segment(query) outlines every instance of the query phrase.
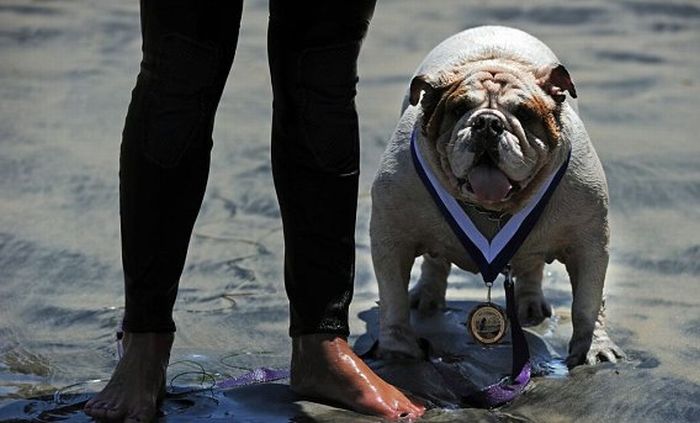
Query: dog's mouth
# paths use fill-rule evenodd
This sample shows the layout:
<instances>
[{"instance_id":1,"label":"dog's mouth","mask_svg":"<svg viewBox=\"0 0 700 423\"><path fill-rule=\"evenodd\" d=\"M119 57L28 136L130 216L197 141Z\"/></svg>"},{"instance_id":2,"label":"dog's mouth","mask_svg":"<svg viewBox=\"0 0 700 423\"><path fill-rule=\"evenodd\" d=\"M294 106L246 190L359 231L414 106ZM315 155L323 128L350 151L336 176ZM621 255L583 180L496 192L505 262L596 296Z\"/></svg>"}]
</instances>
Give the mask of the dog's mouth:
<instances>
[{"instance_id":1,"label":"dog's mouth","mask_svg":"<svg viewBox=\"0 0 700 423\"><path fill-rule=\"evenodd\" d=\"M457 178L459 184L461 189L465 189L469 193L480 203L496 203L508 200L512 194L520 190L520 185L516 182L510 179L494 162L488 154L484 154L478 158L468 172L466 176Z\"/></svg>"}]
</instances>

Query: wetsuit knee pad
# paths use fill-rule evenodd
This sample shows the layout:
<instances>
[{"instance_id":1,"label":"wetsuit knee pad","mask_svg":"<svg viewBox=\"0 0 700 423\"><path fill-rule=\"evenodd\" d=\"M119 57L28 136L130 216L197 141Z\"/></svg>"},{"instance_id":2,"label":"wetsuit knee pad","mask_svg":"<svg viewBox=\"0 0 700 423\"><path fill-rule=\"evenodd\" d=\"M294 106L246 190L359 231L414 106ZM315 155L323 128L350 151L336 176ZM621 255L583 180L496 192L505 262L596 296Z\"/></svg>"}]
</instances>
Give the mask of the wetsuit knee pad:
<instances>
[{"instance_id":1,"label":"wetsuit knee pad","mask_svg":"<svg viewBox=\"0 0 700 423\"><path fill-rule=\"evenodd\" d=\"M356 172L359 166L359 138L358 119L355 106L356 85L358 80L357 71L357 63L361 42L357 41L327 47L306 49L299 58L299 76L301 101L300 120L301 142L303 142L312 161L311 165L321 171L338 174L344 174Z\"/></svg>"},{"instance_id":2,"label":"wetsuit knee pad","mask_svg":"<svg viewBox=\"0 0 700 423\"><path fill-rule=\"evenodd\" d=\"M210 150L211 146L211 133L215 108L212 90L216 76L218 56L217 49L178 34L168 34L162 38L154 63L152 72L148 76L142 106L144 133L143 141L144 153L149 159L164 168L171 168L177 166L187 150L197 143L197 148Z\"/></svg>"}]
</instances>

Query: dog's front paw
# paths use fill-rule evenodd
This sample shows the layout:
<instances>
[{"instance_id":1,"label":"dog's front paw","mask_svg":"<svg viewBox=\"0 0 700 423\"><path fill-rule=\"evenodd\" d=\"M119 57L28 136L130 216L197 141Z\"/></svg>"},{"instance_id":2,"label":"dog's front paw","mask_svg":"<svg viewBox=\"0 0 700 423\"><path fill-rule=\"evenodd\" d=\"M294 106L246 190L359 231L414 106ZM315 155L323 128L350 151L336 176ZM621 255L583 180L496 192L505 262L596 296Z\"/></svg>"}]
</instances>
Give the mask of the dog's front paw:
<instances>
[{"instance_id":1,"label":"dog's front paw","mask_svg":"<svg viewBox=\"0 0 700 423\"><path fill-rule=\"evenodd\" d=\"M380 333L378 348L378 357L385 360L419 360L423 358L424 354L418 343L418 340L414 332L409 328L392 327L387 330Z\"/></svg>"},{"instance_id":2,"label":"dog's front paw","mask_svg":"<svg viewBox=\"0 0 700 423\"><path fill-rule=\"evenodd\" d=\"M523 295L518 298L518 304L517 308L519 321L522 326L535 326L541 323L544 319L552 316L552 311L550 306L541 293L536 294Z\"/></svg>"},{"instance_id":3,"label":"dog's front paw","mask_svg":"<svg viewBox=\"0 0 700 423\"><path fill-rule=\"evenodd\" d=\"M608 361L614 363L619 359L624 359L626 356L622 349L611 340L605 329L601 327L597 327L594 331L590 344L581 340L572 340L570 347L570 353L566 361L568 367L571 368L581 364L594 365L600 362Z\"/></svg>"},{"instance_id":4,"label":"dog's front paw","mask_svg":"<svg viewBox=\"0 0 700 423\"><path fill-rule=\"evenodd\" d=\"M614 363L619 359L624 359L626 356L622 349L611 340L605 329L601 328L597 328L594 332L591 346L586 356L586 364L592 365L602 361L608 361Z\"/></svg>"},{"instance_id":5,"label":"dog's front paw","mask_svg":"<svg viewBox=\"0 0 700 423\"><path fill-rule=\"evenodd\" d=\"M445 308L445 290L440 288L439 284L423 283L419 282L416 286L409 291L410 304L412 308L417 309L421 314L428 315L433 313L441 309Z\"/></svg>"}]
</instances>

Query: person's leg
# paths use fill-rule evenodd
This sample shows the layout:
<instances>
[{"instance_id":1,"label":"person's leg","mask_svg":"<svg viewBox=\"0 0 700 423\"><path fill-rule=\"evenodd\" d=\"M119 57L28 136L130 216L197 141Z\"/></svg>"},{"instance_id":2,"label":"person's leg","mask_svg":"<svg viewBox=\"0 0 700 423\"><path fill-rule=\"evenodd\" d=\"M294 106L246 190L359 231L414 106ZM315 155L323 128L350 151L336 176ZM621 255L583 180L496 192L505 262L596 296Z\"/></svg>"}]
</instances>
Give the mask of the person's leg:
<instances>
[{"instance_id":1,"label":"person's leg","mask_svg":"<svg viewBox=\"0 0 700 423\"><path fill-rule=\"evenodd\" d=\"M143 59L127 115L121 147L120 166L120 209L126 305L123 323L125 354L118 364L107 387L86 404L85 411L93 417L129 421L147 421L155 414L157 401L163 390L165 373L175 329L172 313L193 225L201 204L208 176L214 117L235 52L243 0L211 3L200 3L187 0L151 1L141 0Z\"/></svg>"},{"instance_id":2,"label":"person's leg","mask_svg":"<svg viewBox=\"0 0 700 423\"><path fill-rule=\"evenodd\" d=\"M338 401L353 409L394 419L401 415L417 417L423 413L423 408L413 404L395 388L380 379L356 356L347 343L348 327L348 309L353 291L355 250L354 237L359 175L359 132L354 100L357 80L357 57L377 0L360 0L345 2L271 0L268 48L273 87L272 163L274 180L283 221L285 245L285 284L290 303L290 334L293 338L291 386L297 393Z\"/></svg>"},{"instance_id":3,"label":"person's leg","mask_svg":"<svg viewBox=\"0 0 700 423\"><path fill-rule=\"evenodd\" d=\"M270 2L271 12L268 39L268 46L273 88L272 169L283 222L285 245L285 285L290 302L291 336L313 333L348 335L348 307L352 296L355 252L354 236L359 172L359 145L358 122L354 102L357 78L356 63L361 43L371 16L374 0L345 2L342 7L336 2L307 1L306 2L274 1Z\"/></svg>"}]
</instances>

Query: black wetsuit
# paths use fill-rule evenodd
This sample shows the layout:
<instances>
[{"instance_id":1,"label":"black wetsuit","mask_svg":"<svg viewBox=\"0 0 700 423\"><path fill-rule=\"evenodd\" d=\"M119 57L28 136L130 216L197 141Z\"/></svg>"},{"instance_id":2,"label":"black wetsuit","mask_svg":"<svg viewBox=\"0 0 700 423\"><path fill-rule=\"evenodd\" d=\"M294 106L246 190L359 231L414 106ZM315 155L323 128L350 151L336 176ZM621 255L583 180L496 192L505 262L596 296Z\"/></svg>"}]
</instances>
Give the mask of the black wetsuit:
<instances>
[{"instance_id":1,"label":"black wetsuit","mask_svg":"<svg viewBox=\"0 0 700 423\"><path fill-rule=\"evenodd\" d=\"M354 272L354 235L357 201L359 155L358 124L354 101L357 78L357 57L377 0L325 1L270 0L270 19L268 31L268 54L273 86L272 167L284 228L285 252L284 272L286 289L290 301L291 335L322 333L348 334L348 307L352 296ZM202 201L208 175L215 113L235 54L243 1L141 0L143 60L126 119L120 156L120 201L123 263L125 276L126 306L124 329L130 332L174 332L172 312L193 226Z\"/></svg>"}]
</instances>

